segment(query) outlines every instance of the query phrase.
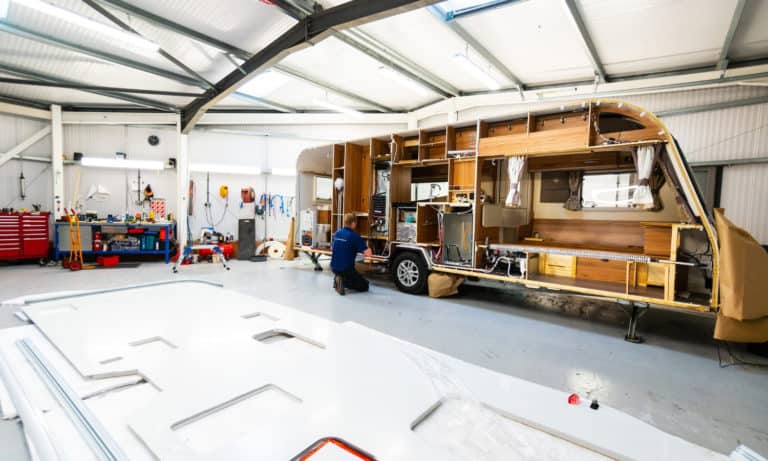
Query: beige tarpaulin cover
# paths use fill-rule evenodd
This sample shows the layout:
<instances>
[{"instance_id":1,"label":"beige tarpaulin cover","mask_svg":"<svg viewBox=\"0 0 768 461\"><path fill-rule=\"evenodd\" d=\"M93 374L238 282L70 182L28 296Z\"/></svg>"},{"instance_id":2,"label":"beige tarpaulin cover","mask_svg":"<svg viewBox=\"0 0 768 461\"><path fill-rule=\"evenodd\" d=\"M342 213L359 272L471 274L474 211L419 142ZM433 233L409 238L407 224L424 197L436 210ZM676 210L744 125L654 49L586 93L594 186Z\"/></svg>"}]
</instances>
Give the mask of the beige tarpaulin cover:
<instances>
[{"instance_id":1,"label":"beige tarpaulin cover","mask_svg":"<svg viewBox=\"0 0 768 461\"><path fill-rule=\"evenodd\" d=\"M720 248L720 311L717 317L714 335L716 339L740 342L768 342L768 253L748 232L736 226L725 217L722 209L715 209L715 218Z\"/></svg>"},{"instance_id":2,"label":"beige tarpaulin cover","mask_svg":"<svg viewBox=\"0 0 768 461\"><path fill-rule=\"evenodd\" d=\"M450 296L454 295L458 293L458 287L464 281L464 277L440 273L431 273L428 278L428 288L429 296L434 298Z\"/></svg>"}]
</instances>

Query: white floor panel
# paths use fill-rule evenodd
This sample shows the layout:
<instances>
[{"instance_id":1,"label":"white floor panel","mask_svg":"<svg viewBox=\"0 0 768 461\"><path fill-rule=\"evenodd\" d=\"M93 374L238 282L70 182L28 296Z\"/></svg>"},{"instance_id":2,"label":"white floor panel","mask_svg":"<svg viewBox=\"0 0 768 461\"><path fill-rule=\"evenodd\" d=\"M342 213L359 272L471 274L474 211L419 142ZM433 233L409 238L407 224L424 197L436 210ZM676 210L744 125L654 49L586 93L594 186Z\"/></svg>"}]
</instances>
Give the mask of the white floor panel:
<instances>
[{"instance_id":1,"label":"white floor panel","mask_svg":"<svg viewBox=\"0 0 768 461\"><path fill-rule=\"evenodd\" d=\"M62 412L21 356L15 356L14 337L31 336L41 351L79 393L112 380L87 380L83 376L143 375L150 383L121 388L84 401L130 459L193 460L288 460L323 437L338 437L372 454L379 460L545 460L549 461L622 459L635 460L726 460L724 456L677 438L605 405L594 411L586 400L578 405L568 405L567 393L494 372L352 323L337 323L270 302L204 284L180 283L35 303L22 309L36 325L0 331L0 348L16 374L23 374L24 388L39 408L49 408L43 419L55 434L56 447L67 451L66 459L89 459L89 450ZM57 349L36 333L38 327Z\"/></svg>"},{"instance_id":2,"label":"white floor panel","mask_svg":"<svg viewBox=\"0 0 768 461\"><path fill-rule=\"evenodd\" d=\"M28 337L51 363L81 398L87 398L97 394L139 382L142 378L136 374L111 378L95 379L85 379L52 344L43 336L36 326L30 325L17 327L0 330L0 351L13 368L17 377L23 384L25 393L31 396L41 410L46 411L55 408L57 404L17 346L16 342ZM3 404L3 415L9 417L15 417L15 409L10 399L8 405Z\"/></svg>"}]
</instances>

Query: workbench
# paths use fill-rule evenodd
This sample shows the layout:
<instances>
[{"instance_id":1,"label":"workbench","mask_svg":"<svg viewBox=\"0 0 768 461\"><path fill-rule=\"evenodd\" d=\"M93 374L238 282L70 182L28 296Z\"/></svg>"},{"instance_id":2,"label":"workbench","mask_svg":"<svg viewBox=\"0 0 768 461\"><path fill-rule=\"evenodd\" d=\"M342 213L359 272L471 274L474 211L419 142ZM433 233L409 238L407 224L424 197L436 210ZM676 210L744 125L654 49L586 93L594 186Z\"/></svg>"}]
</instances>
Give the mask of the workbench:
<instances>
[{"instance_id":1,"label":"workbench","mask_svg":"<svg viewBox=\"0 0 768 461\"><path fill-rule=\"evenodd\" d=\"M146 223L141 222L131 223L118 222L114 223L104 222L80 222L81 239L83 247L83 255L105 256L110 255L163 255L166 264L170 262L171 252L170 240L176 235L176 222ZM151 249L144 249L104 250L93 250L93 238L94 232L98 231L105 235L111 235L130 234L130 229L145 229L149 231L164 231L166 239L159 239L160 246L159 250ZM60 261L62 253L69 253L69 222L56 222L54 228L54 261Z\"/></svg>"}]
</instances>

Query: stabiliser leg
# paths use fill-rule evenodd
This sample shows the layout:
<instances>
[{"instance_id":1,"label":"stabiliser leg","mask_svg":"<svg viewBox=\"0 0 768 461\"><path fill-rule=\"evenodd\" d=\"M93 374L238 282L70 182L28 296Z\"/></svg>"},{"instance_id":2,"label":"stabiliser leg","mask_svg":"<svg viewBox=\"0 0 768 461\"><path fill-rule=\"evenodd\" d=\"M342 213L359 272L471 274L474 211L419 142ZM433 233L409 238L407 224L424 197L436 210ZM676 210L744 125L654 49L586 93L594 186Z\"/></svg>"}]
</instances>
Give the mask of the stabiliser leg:
<instances>
[{"instance_id":1,"label":"stabiliser leg","mask_svg":"<svg viewBox=\"0 0 768 461\"><path fill-rule=\"evenodd\" d=\"M629 320L627 332L624 339L629 342L636 343L643 343L643 338L637 335L637 324L640 317L648 311L648 305L643 303L632 303L631 309L631 313L629 313Z\"/></svg>"},{"instance_id":2,"label":"stabiliser leg","mask_svg":"<svg viewBox=\"0 0 768 461\"><path fill-rule=\"evenodd\" d=\"M319 255L317 254L311 253L307 253L311 260L314 266L314 270L317 271L322 271L323 269L321 265L319 263Z\"/></svg>"}]
</instances>

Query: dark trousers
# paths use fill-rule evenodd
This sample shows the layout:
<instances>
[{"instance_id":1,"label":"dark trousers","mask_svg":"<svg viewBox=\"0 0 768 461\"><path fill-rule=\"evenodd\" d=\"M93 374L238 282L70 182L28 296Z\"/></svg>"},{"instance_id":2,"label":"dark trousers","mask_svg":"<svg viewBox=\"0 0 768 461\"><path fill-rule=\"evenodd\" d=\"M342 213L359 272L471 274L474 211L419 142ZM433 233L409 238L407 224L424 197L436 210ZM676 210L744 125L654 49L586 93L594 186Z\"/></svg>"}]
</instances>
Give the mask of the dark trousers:
<instances>
[{"instance_id":1,"label":"dark trousers","mask_svg":"<svg viewBox=\"0 0 768 461\"><path fill-rule=\"evenodd\" d=\"M369 289L369 282L354 268L344 271L333 271L335 275L341 276L344 284L344 288L358 291L363 292L367 292Z\"/></svg>"}]
</instances>

